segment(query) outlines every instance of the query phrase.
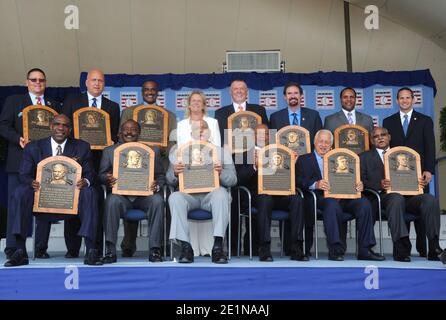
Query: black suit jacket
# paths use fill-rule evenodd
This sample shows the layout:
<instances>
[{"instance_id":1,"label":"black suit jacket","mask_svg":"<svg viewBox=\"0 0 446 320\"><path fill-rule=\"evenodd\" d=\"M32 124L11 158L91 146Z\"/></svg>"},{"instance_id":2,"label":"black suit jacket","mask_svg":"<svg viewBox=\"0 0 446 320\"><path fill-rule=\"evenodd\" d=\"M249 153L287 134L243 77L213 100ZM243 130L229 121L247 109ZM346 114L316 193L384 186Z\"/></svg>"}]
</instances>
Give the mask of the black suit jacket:
<instances>
[{"instance_id":1,"label":"black suit jacket","mask_svg":"<svg viewBox=\"0 0 446 320\"><path fill-rule=\"evenodd\" d=\"M411 117L406 137L404 133L399 112L396 113L388 117L383 120L383 125L389 132L391 136L390 147L405 146L412 148L420 154L422 170L431 172L433 175L435 172L435 140L433 126L433 122L431 118L414 110Z\"/></svg>"},{"instance_id":2,"label":"black suit jacket","mask_svg":"<svg viewBox=\"0 0 446 320\"><path fill-rule=\"evenodd\" d=\"M18 173L23 154L23 150L19 144L20 137L23 137L23 117L22 113L23 109L33 104L29 93L26 94L9 96L4 103L0 116L0 135L8 141L8 151L6 167L6 172L11 173ZM55 110L59 113L61 108L59 102L56 101L48 97L44 96L44 102L43 104Z\"/></svg>"},{"instance_id":3,"label":"black suit jacket","mask_svg":"<svg viewBox=\"0 0 446 320\"><path fill-rule=\"evenodd\" d=\"M322 179L322 175L318 165L316 157L313 152L299 156L296 165L295 169L296 175L296 186L301 189L304 190L308 189L312 184Z\"/></svg>"},{"instance_id":4,"label":"black suit jacket","mask_svg":"<svg viewBox=\"0 0 446 320\"><path fill-rule=\"evenodd\" d=\"M316 132L322 129L322 121L318 112L309 108L301 107L301 118L300 125L308 130L310 134L310 142L313 149L313 143ZM291 125L288 114L288 108L284 108L271 114L270 119L270 128L278 130L286 126Z\"/></svg>"},{"instance_id":5,"label":"black suit jacket","mask_svg":"<svg viewBox=\"0 0 446 320\"><path fill-rule=\"evenodd\" d=\"M232 155L237 175L237 185L247 187L251 193L252 196L256 195L258 190L258 172L254 168L254 148L240 154L234 154Z\"/></svg>"},{"instance_id":6,"label":"black suit jacket","mask_svg":"<svg viewBox=\"0 0 446 320\"><path fill-rule=\"evenodd\" d=\"M118 137L120 117L120 108L118 104L102 96L102 102L101 109L109 114L110 116L111 137L114 142L118 142ZM87 93L78 94L70 95L64 100L62 108L62 113L68 116L73 121L73 113L79 109L85 107L89 106Z\"/></svg>"},{"instance_id":7,"label":"black suit jacket","mask_svg":"<svg viewBox=\"0 0 446 320\"><path fill-rule=\"evenodd\" d=\"M30 185L32 181L36 179L36 172L37 166L40 161L52 156L51 141L51 137L33 141L26 145L24 151L23 160L20 167L20 182L26 184ZM68 138L62 155L75 159L82 167L82 177L88 179L92 187L96 182L96 174L92 165L92 156L90 150L90 146L87 142L80 140Z\"/></svg>"},{"instance_id":8,"label":"black suit jacket","mask_svg":"<svg viewBox=\"0 0 446 320\"><path fill-rule=\"evenodd\" d=\"M376 149L373 148L368 151L364 152L360 155L360 162L361 180L364 184L364 188L372 189L376 191L381 191L381 180L384 179L384 166L382 161Z\"/></svg>"},{"instance_id":9,"label":"black suit jacket","mask_svg":"<svg viewBox=\"0 0 446 320\"><path fill-rule=\"evenodd\" d=\"M221 108L215 111L215 118L218 122L220 131L222 145L225 143L224 136L225 131L228 127L228 123L227 121L228 117L235 113L234 109L233 104L226 106ZM265 108L261 106L254 104L250 104L246 103L246 111L250 111L256 113L262 117L262 123L268 125L268 119Z\"/></svg>"}]
</instances>

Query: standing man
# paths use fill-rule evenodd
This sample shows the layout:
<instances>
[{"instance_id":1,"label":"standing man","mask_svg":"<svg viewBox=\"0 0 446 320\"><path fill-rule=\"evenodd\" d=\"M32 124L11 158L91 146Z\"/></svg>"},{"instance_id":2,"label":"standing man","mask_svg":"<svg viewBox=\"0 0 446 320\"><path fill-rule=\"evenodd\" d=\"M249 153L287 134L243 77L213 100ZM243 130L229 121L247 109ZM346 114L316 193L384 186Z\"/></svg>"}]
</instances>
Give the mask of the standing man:
<instances>
[{"instance_id":1,"label":"standing man","mask_svg":"<svg viewBox=\"0 0 446 320\"><path fill-rule=\"evenodd\" d=\"M124 237L121 243L122 255L124 257L132 257L136 249L136 242L138 225L138 221L124 221ZM176 114L164 107L168 114L168 134L169 140L167 149L160 148L161 154L161 162L165 173L167 170L169 163L168 155L170 150L175 143L176 139L176 133L177 123ZM156 103L159 91L158 83L152 80L148 80L143 83L141 90L144 105L158 105ZM136 105L124 109L121 116L121 125L128 120L133 118L133 110L141 105ZM168 227L170 224L170 217L167 222Z\"/></svg>"},{"instance_id":2,"label":"standing man","mask_svg":"<svg viewBox=\"0 0 446 320\"><path fill-rule=\"evenodd\" d=\"M154 193L150 196L127 196L108 193L105 201L104 216L105 240L106 252L103 263L113 263L117 261L116 248L117 236L120 219L127 210L135 208L145 211L148 218L149 226L149 261L154 262L161 262L162 258L160 249L162 241L163 231L164 201L159 188L164 185L165 179L160 158L156 153L155 158L155 179L151 185L151 189ZM103 152L99 173L99 181L111 189L118 179L112 175L115 149L124 143L137 142L140 134L141 129L139 125L136 121L129 119L122 124L119 135L122 142L105 148Z\"/></svg>"},{"instance_id":3,"label":"standing man","mask_svg":"<svg viewBox=\"0 0 446 320\"><path fill-rule=\"evenodd\" d=\"M316 132L322 129L322 121L318 112L314 110L300 106L303 93L302 87L297 82L288 82L285 86L283 92L287 107L273 113L270 117L270 129L274 129L279 130L284 127L290 125L298 125L307 129L310 134L310 143L313 147L313 142ZM312 204L305 201L306 214L305 215L305 254L310 255L310 251L313 243L313 236L314 218L311 213ZM286 250L289 247L288 240L284 242Z\"/></svg>"},{"instance_id":4,"label":"standing man","mask_svg":"<svg viewBox=\"0 0 446 320\"><path fill-rule=\"evenodd\" d=\"M400 111L388 117L383 120L383 127L386 128L391 136L390 147L405 146L412 148L419 153L421 160L422 176L426 185L425 192L429 193L429 184L432 179L432 175L435 174L435 141L432 118L412 109L415 102L413 91L407 87L403 87L398 90L397 95L397 101ZM416 247L421 256L426 256L426 247L424 239L426 231L420 223L416 222L414 223L417 235Z\"/></svg>"},{"instance_id":5,"label":"standing man","mask_svg":"<svg viewBox=\"0 0 446 320\"><path fill-rule=\"evenodd\" d=\"M10 202L12 196L19 183L19 169L23 154L23 148L25 147L23 135L23 115L22 110L28 106L33 105L44 105L49 107L60 113L60 104L54 100L44 95L46 84L46 76L43 70L38 68L34 68L28 71L26 83L28 89L28 93L21 95L14 95L7 98L0 115L0 135L7 140L8 144L6 171L8 174L8 206L7 229L11 228L10 224L13 218L11 217ZM16 248L14 237L7 237L6 242L5 253L8 259ZM46 257L47 242L36 244L37 252L36 257L41 258ZM45 237L38 237L44 240ZM48 226L45 229L49 231Z\"/></svg>"},{"instance_id":6,"label":"standing man","mask_svg":"<svg viewBox=\"0 0 446 320\"><path fill-rule=\"evenodd\" d=\"M340 261L344 260L345 247L342 242L340 234L340 226L345 221L344 216L344 211L354 215L356 219L356 225L358 237L358 260L368 260L383 261L384 257L373 252L372 248L376 243L373 226L373 217L370 203L367 198L363 197L358 199L337 199L324 197L324 190L330 190L330 185L329 181L323 179L324 175L324 155L331 149L333 142L333 134L324 128L316 133L314 141L315 150L311 153L299 156L296 165L296 183L298 188L314 190L317 197L317 208L322 211L325 233L326 233L329 252L329 260ZM363 183L361 181L355 185L357 191L363 192Z\"/></svg>"},{"instance_id":7,"label":"standing man","mask_svg":"<svg viewBox=\"0 0 446 320\"><path fill-rule=\"evenodd\" d=\"M118 140L118 133L120 113L120 109L118 104L108 99L102 95L105 85L105 80L103 72L97 69L93 69L88 72L85 84L88 92L68 96L64 101L62 109L62 113L69 117L72 122L73 118L73 113L79 109L86 107L99 108L106 112L110 115L111 139L116 143ZM79 221L73 219L66 222L65 227L65 237L68 251L65 257L69 258L78 256L81 242L79 237L75 236L79 227ZM99 197L99 220L97 234L97 247L102 250L102 217L103 197ZM93 169L98 173L102 152L100 150L92 150L93 160ZM100 186L98 184L98 194L102 194Z\"/></svg>"},{"instance_id":8,"label":"standing man","mask_svg":"<svg viewBox=\"0 0 446 320\"><path fill-rule=\"evenodd\" d=\"M426 194L411 196L403 196L395 192L385 193L391 186L391 181L384 178L384 167L383 163L384 153L389 150L390 146L391 137L385 128L378 127L373 130L372 141L374 148L361 154L361 179L364 183L365 188L369 188L381 193L381 203L388 220L392 238L394 244L393 253L394 261L410 262L411 242L410 244L409 235L404 218L404 214L406 211L420 216L426 230L429 241L429 247L428 260L439 260L439 255L443 252L439 245L440 221L440 209L438 200L430 194ZM426 185L425 179L420 179L419 184L424 188Z\"/></svg>"},{"instance_id":9,"label":"standing man","mask_svg":"<svg viewBox=\"0 0 446 320\"><path fill-rule=\"evenodd\" d=\"M346 87L341 91L340 96L342 110L326 117L324 123L324 128L331 131L333 134L335 129L343 125L348 124L359 125L363 127L367 130L369 134L370 139L372 134L373 128L373 120L371 116L365 114L355 110L356 100L356 91L350 87Z\"/></svg>"}]
</instances>

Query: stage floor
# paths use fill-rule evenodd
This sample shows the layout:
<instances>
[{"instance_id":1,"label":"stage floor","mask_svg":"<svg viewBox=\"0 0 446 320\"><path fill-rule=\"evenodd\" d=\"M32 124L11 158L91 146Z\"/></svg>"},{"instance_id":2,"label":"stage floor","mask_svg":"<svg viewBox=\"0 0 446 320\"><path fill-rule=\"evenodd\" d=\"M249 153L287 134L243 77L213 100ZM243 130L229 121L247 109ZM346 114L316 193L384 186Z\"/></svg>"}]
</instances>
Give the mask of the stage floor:
<instances>
[{"instance_id":1,"label":"stage floor","mask_svg":"<svg viewBox=\"0 0 446 320\"><path fill-rule=\"evenodd\" d=\"M394 262L390 255L382 262L356 260L353 255L347 255L345 262L328 261L326 254L321 254L319 260L312 259L308 262L291 261L288 257L275 257L272 263L259 262L255 256L251 262L248 257L233 257L227 265L218 265L211 263L210 257L196 257L194 263L185 265L169 260L162 263L150 263L141 251L134 258L118 258L118 263L95 267L83 265L83 259L64 259L64 253L50 253L52 258L31 260L29 265L13 268L3 268L5 257L0 254L0 299L113 299L188 300L254 300L359 299L446 299L446 268L441 262L429 261L423 258L413 257L411 263Z\"/></svg>"}]
</instances>

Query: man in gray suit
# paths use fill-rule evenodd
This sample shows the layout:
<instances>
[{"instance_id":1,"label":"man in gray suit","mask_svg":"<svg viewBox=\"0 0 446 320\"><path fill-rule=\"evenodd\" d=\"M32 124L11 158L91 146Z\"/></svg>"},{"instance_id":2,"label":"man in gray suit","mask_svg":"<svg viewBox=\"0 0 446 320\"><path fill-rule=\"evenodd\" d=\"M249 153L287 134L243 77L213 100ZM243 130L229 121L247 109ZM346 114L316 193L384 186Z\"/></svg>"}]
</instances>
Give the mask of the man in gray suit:
<instances>
[{"instance_id":1,"label":"man in gray suit","mask_svg":"<svg viewBox=\"0 0 446 320\"><path fill-rule=\"evenodd\" d=\"M372 117L363 113L359 112L355 110L356 100L356 91L350 87L346 87L341 91L340 95L342 110L331 115L326 117L324 123L324 128L331 131L333 134L335 129L345 124L352 124L359 125L367 129L370 138L374 127Z\"/></svg>"},{"instance_id":2,"label":"man in gray suit","mask_svg":"<svg viewBox=\"0 0 446 320\"><path fill-rule=\"evenodd\" d=\"M154 262L161 262L161 243L163 232L164 200L159 188L165 183L162 165L158 153L155 158L155 180L150 187L154 194L150 196L126 196L109 193L106 198L104 208L104 220L106 253L102 263L112 263L117 261L116 249L117 235L120 219L128 209L140 209L146 212L148 219L149 241L150 252L149 253L149 261ZM133 120L126 120L121 126L119 134L120 142L104 149L101 160L99 172L99 176L100 182L111 189L118 179L112 175L115 149L124 143L134 142L138 141L141 129L138 123Z\"/></svg>"},{"instance_id":3,"label":"man in gray suit","mask_svg":"<svg viewBox=\"0 0 446 320\"><path fill-rule=\"evenodd\" d=\"M200 209L206 210L212 212L214 243L212 250L212 262L220 264L227 264L227 258L223 251L223 238L229 223L230 207L229 201L230 196L225 187L230 187L235 185L237 181L235 168L230 154L221 147L218 151L220 160L214 161L214 169L218 172L221 186L213 191L208 193L201 193L189 194L177 191L171 194L168 201L171 213L171 218L170 239L178 241L181 245L181 254L179 259L179 263L192 263L194 260L194 254L190 242L187 214L189 210ZM177 188L179 182L178 175L184 171L185 165L183 162L173 159L174 163L170 163L166 176L168 184ZM210 136L210 132L206 121L202 120L198 124L192 126L192 136L194 140L208 141Z\"/></svg>"}]
</instances>

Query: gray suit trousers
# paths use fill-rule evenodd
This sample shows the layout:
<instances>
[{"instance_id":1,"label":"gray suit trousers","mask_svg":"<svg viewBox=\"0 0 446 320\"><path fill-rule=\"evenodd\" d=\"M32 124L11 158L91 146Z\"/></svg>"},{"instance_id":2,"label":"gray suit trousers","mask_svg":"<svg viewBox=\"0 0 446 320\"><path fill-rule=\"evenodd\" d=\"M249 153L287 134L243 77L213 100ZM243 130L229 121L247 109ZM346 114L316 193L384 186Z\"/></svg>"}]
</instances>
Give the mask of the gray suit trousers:
<instances>
[{"instance_id":1,"label":"gray suit trousers","mask_svg":"<svg viewBox=\"0 0 446 320\"><path fill-rule=\"evenodd\" d=\"M168 201L169 203L171 214L171 225L169 238L188 242L190 243L188 222L187 215L189 211L196 209L201 209L212 212L213 232L213 236L224 237L227 228L229 223L229 216L230 212L229 201L229 194L225 188L221 187L209 193L190 194L179 192L175 192L171 194Z\"/></svg>"}]
</instances>

